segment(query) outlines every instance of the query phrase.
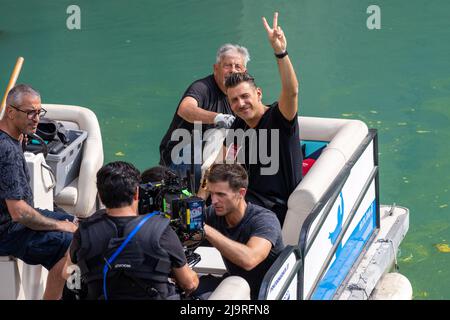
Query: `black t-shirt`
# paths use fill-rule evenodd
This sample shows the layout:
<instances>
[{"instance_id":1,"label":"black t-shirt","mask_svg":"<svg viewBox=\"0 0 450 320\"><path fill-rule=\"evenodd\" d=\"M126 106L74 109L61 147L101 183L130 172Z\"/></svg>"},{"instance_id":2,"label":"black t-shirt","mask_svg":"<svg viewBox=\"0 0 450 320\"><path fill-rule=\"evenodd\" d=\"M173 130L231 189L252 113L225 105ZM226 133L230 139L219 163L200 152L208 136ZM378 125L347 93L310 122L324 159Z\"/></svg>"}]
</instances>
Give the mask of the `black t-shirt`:
<instances>
[{"instance_id":1,"label":"black t-shirt","mask_svg":"<svg viewBox=\"0 0 450 320\"><path fill-rule=\"evenodd\" d=\"M228 227L225 217L216 215L213 206L208 207L207 212L206 223L216 229L226 237L239 243L246 244L250 238L254 236L266 239L272 243L272 248L267 258L252 270L247 271L236 265L224 257L224 262L230 275L235 275L243 277L250 284L252 299L256 299L264 276L273 263L284 248L281 231L281 227L278 219L274 213L267 209L251 203L248 203L245 215L238 225L232 228Z\"/></svg>"},{"instance_id":2,"label":"black t-shirt","mask_svg":"<svg viewBox=\"0 0 450 320\"><path fill-rule=\"evenodd\" d=\"M179 141L171 141L172 132L177 129L186 129L190 132L192 132L194 128L194 124L186 121L177 114L180 103L186 97L192 97L197 101L200 108L210 111L227 114L233 114L226 95L220 90L212 74L202 79L196 81L190 85L183 95L180 101L171 123L160 144L160 165L170 166L172 163L170 155L173 148ZM212 124L203 124L202 127L203 132L215 126Z\"/></svg>"},{"instance_id":3,"label":"black t-shirt","mask_svg":"<svg viewBox=\"0 0 450 320\"><path fill-rule=\"evenodd\" d=\"M23 200L31 206L33 206L33 195L31 187L29 183L30 179L30 175L27 166L21 146L18 140L11 137L5 132L0 130L0 234L7 230L12 221L12 219L8 211L5 199L12 200Z\"/></svg>"},{"instance_id":4,"label":"black t-shirt","mask_svg":"<svg viewBox=\"0 0 450 320\"><path fill-rule=\"evenodd\" d=\"M260 195L268 197L274 197L286 202L291 194L302 179L302 157L300 143L298 121L297 115L293 120L289 121L282 115L277 102L274 102L264 114L255 128L256 136L257 140L245 138L240 141L233 139L229 136L224 142L228 147L233 143L237 144L237 149L244 144L245 148L245 163L241 163L247 171L249 178L249 184L248 189L255 192ZM261 173L261 168L269 168L274 165L266 159L267 164L262 164L260 152L261 138L261 129L266 129L268 139L268 143L263 143L267 148L267 152L261 152L274 162L277 158L279 162L278 169L274 174L266 175ZM271 135L270 131L274 129L278 129L279 137L279 141L274 141L274 144L278 145L278 154L274 155L271 154ZM230 129L230 135L233 134L233 130L240 129L246 131L250 129L242 118L237 118ZM256 147L253 150L249 147L250 143ZM250 159L250 151L252 157L255 159ZM250 140L254 140L253 144Z\"/></svg>"},{"instance_id":5,"label":"black t-shirt","mask_svg":"<svg viewBox=\"0 0 450 320\"><path fill-rule=\"evenodd\" d=\"M183 248L178 238L173 229L168 225L166 229L162 234L160 241L161 248L167 251L170 257L171 267L179 268L184 266L187 263ZM73 263L77 263L77 253L81 247L81 243L80 232L77 230L74 235L70 249L70 256ZM126 224L137 217L113 217L109 216L108 218L115 223L118 231L118 237L122 237Z\"/></svg>"}]
</instances>

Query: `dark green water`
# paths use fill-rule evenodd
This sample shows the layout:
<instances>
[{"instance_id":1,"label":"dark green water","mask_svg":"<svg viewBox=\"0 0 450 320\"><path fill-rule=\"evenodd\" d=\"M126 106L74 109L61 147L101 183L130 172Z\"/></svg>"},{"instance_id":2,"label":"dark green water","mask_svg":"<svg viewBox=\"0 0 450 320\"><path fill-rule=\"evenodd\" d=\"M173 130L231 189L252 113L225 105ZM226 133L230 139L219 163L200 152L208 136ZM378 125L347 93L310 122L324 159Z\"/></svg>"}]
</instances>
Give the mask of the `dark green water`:
<instances>
[{"instance_id":1,"label":"dark green water","mask_svg":"<svg viewBox=\"0 0 450 320\"><path fill-rule=\"evenodd\" d=\"M17 56L24 56L25 62L19 81L31 84L41 91L44 102L88 106L97 114L102 130L106 162L119 159L133 162L142 170L157 163L159 142L167 127L182 93L190 82L211 73L217 47L226 42L238 43L248 47L252 59L248 66L262 88L266 103L276 100L280 88L275 62L260 19L262 15L271 18L274 10L280 10L279 22L287 35L289 52L301 83L300 115L356 118L379 130L381 203L403 205L411 209L411 223L409 232L401 247L399 259L400 269L412 282L415 299L450 299L450 254L438 250L437 244L449 245L450 241L450 147L450 0L380 0L375 3L381 7L381 30L370 30L366 27L367 7L374 2L364 0L318 1L307 0L291 1L186 1L162 0L154 1L58 0L50 1L0 0L0 87L3 93ZM81 10L81 30L68 30L66 26L66 9L71 4L77 4Z\"/></svg>"}]
</instances>

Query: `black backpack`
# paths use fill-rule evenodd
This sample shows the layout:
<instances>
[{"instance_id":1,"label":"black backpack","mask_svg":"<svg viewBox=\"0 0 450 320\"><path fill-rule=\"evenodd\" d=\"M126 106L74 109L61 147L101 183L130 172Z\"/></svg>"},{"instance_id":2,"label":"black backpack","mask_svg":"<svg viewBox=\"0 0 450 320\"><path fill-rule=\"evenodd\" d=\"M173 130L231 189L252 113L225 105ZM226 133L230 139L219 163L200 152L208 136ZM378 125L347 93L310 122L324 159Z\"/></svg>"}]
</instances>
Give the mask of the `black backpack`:
<instances>
[{"instance_id":1,"label":"black backpack","mask_svg":"<svg viewBox=\"0 0 450 320\"><path fill-rule=\"evenodd\" d=\"M24 149L26 151L31 152L36 154L40 152L44 152L45 158L47 154L59 154L70 142L65 128L63 124L54 120L49 119L44 117L40 121L37 127L36 134L28 136L28 142Z\"/></svg>"}]
</instances>

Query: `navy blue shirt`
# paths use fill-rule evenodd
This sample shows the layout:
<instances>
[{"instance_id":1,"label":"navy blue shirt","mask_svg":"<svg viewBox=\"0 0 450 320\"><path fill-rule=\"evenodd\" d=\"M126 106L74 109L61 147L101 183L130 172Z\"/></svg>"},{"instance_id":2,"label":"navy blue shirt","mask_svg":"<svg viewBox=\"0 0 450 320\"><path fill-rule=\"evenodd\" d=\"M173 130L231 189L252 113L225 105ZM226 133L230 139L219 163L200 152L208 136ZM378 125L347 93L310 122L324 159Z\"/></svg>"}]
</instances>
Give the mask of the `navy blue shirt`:
<instances>
[{"instance_id":1,"label":"navy blue shirt","mask_svg":"<svg viewBox=\"0 0 450 320\"><path fill-rule=\"evenodd\" d=\"M261 283L266 273L281 252L284 248L279 220L273 212L267 209L251 203L248 203L244 217L236 227L229 228L224 217L216 215L213 206L208 207L207 212L206 223L217 230L229 239L245 244L254 236L266 239L272 243L272 247L270 252L266 259L257 266L251 270L247 271L223 257L227 270L232 275L242 276L250 284L252 299L256 299L258 295Z\"/></svg>"},{"instance_id":2,"label":"navy blue shirt","mask_svg":"<svg viewBox=\"0 0 450 320\"><path fill-rule=\"evenodd\" d=\"M29 183L30 179L30 176L21 146L18 140L13 138L3 131L0 130L0 235L6 230L12 222L12 219L8 211L5 200L24 200L31 206L33 206L33 196L31 187Z\"/></svg>"}]
</instances>

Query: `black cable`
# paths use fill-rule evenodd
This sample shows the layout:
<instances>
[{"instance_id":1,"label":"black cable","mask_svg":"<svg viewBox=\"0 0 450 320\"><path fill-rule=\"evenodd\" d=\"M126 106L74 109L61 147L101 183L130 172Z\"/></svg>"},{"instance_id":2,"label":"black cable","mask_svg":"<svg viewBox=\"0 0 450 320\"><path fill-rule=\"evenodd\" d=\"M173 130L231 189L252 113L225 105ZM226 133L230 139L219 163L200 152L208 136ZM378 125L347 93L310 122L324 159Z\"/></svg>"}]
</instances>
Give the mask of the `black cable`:
<instances>
[{"instance_id":1,"label":"black cable","mask_svg":"<svg viewBox=\"0 0 450 320\"><path fill-rule=\"evenodd\" d=\"M42 152L44 156L44 158L47 158L48 153L48 149L47 145L43 139L41 137L34 133L28 136L31 136L33 139L38 140L42 147Z\"/></svg>"}]
</instances>

